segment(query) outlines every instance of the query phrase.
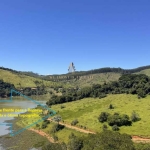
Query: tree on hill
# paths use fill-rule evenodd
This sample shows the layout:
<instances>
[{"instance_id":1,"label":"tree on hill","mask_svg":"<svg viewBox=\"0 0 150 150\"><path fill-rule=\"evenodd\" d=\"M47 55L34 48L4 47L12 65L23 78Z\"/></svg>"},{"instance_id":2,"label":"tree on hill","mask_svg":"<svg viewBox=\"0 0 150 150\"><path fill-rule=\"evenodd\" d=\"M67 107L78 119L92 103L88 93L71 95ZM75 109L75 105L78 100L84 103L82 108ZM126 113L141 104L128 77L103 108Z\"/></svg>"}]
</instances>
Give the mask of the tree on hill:
<instances>
[{"instance_id":1,"label":"tree on hill","mask_svg":"<svg viewBox=\"0 0 150 150\"><path fill-rule=\"evenodd\" d=\"M56 116L52 119L57 122L58 122L58 125L61 120L62 120L61 116Z\"/></svg>"},{"instance_id":2,"label":"tree on hill","mask_svg":"<svg viewBox=\"0 0 150 150\"><path fill-rule=\"evenodd\" d=\"M66 144L64 143L61 144L57 143L49 143L49 144L42 147L42 150L67 150Z\"/></svg>"},{"instance_id":3,"label":"tree on hill","mask_svg":"<svg viewBox=\"0 0 150 150\"><path fill-rule=\"evenodd\" d=\"M102 123L107 121L108 117L110 114L106 112L101 112L101 113L98 118L99 121L102 122Z\"/></svg>"},{"instance_id":4,"label":"tree on hill","mask_svg":"<svg viewBox=\"0 0 150 150\"><path fill-rule=\"evenodd\" d=\"M76 136L72 133L69 137L69 141L67 146L69 150L81 150L83 147L83 139L80 138Z\"/></svg>"},{"instance_id":5,"label":"tree on hill","mask_svg":"<svg viewBox=\"0 0 150 150\"><path fill-rule=\"evenodd\" d=\"M140 119L139 115L134 111L133 111L131 116L131 120L134 122L141 120Z\"/></svg>"},{"instance_id":6,"label":"tree on hill","mask_svg":"<svg viewBox=\"0 0 150 150\"><path fill-rule=\"evenodd\" d=\"M85 87L79 90L80 89L66 89L65 92L63 92L61 96L52 96L50 100L46 103L50 106L51 105L74 101L89 97L95 97L93 98L99 97L100 99L106 97L108 93L109 94L120 94L124 93L131 94L137 94L139 98L143 98L148 94L150 94L150 79L148 76L141 74L140 75L134 74L125 74L121 76L118 81L110 82L111 83L106 83L102 85L96 84L90 87Z\"/></svg>"},{"instance_id":7,"label":"tree on hill","mask_svg":"<svg viewBox=\"0 0 150 150\"><path fill-rule=\"evenodd\" d=\"M107 130L102 131L104 132L94 135L91 134L84 138L83 143L83 149L81 150L135 150L133 143L131 139L131 136L130 136L126 134L120 134L119 132L115 132Z\"/></svg>"}]
</instances>

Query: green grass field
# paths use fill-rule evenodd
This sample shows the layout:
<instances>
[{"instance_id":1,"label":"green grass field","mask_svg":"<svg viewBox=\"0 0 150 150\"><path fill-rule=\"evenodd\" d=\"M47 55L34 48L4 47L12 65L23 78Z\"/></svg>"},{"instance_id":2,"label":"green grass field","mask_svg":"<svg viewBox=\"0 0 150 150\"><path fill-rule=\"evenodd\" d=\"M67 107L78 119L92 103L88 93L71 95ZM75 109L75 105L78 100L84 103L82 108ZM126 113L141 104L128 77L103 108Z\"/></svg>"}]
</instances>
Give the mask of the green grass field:
<instances>
[{"instance_id":1,"label":"green grass field","mask_svg":"<svg viewBox=\"0 0 150 150\"><path fill-rule=\"evenodd\" d=\"M46 86L59 86L61 85L65 87L73 87L77 86L81 87L85 86L89 86L93 84L103 84L104 82L117 81L121 75L120 73L116 73L112 72L108 73L101 73L89 75L84 75L86 76L82 77L78 80L73 79L68 82L69 81L63 82L65 81L61 82L62 81L58 82L48 81L33 77L25 75L26 74L16 73L15 73L11 71L0 69L0 79L3 79L4 81L15 85L16 88L25 87L36 87L35 81L39 81L40 82ZM139 72L135 74L145 74L149 76L150 76L150 69L146 69Z\"/></svg>"},{"instance_id":2,"label":"green grass field","mask_svg":"<svg viewBox=\"0 0 150 150\"><path fill-rule=\"evenodd\" d=\"M69 136L72 134L70 133L74 133L76 136L80 137L84 135L85 136L87 136L87 134L82 133L75 130L71 129L65 127L65 128L55 133L55 136L57 136L59 141L59 142L63 142L67 143L69 140ZM53 137L53 133L49 132L51 131L53 126L55 123L51 122L48 126L47 128L41 130L44 131L46 133L47 133L51 136Z\"/></svg>"},{"instance_id":3,"label":"green grass field","mask_svg":"<svg viewBox=\"0 0 150 150\"><path fill-rule=\"evenodd\" d=\"M66 123L70 124L73 120L78 119L79 123L76 125L80 127L80 125L85 126L89 130L97 132L101 132L103 124L108 124L106 123L100 123L97 118L101 112L107 112L111 114L115 112L117 112L121 114L126 114L130 116L133 110L137 112L140 116L141 120L132 124L132 126L124 126L120 127L120 131L118 132L124 133L146 137L150 137L150 125L149 127L150 121L150 96L145 97L147 98L139 99L138 100L137 95L123 94L117 94L115 95L109 95L106 97L102 99L96 98L88 98L72 102L56 105L52 106L51 110L52 109L56 111L58 116L59 115L60 115L64 121ZM73 133L77 136L87 136L87 134L76 131L72 129L69 129L65 127L65 128L55 133L55 136L59 137L58 138L59 142L63 142L67 143L69 139L69 134ZM37 118L18 118L17 125L21 127L19 128L25 127L40 119L40 117ZM53 134L50 132L52 128L55 123L51 122L48 126L47 128L41 130L47 133L51 136L53 137ZM114 105L114 109L109 109L110 104ZM39 129L35 125L30 128L34 128L38 130ZM65 108L61 109L61 105L65 106ZM112 130L110 126L109 126L108 130ZM40 122L39 125L42 125L42 122Z\"/></svg>"},{"instance_id":4,"label":"green grass field","mask_svg":"<svg viewBox=\"0 0 150 150\"><path fill-rule=\"evenodd\" d=\"M135 74L144 74L148 76L150 76L150 69L147 69L143 70Z\"/></svg>"},{"instance_id":5,"label":"green grass field","mask_svg":"<svg viewBox=\"0 0 150 150\"><path fill-rule=\"evenodd\" d=\"M105 82L107 83L111 81L117 81L121 75L120 73L115 73L111 72L109 73L101 73L89 75L86 75L82 77L78 80L73 79L69 82L73 87L78 86L80 87L89 86L93 84L103 84Z\"/></svg>"},{"instance_id":6,"label":"green grass field","mask_svg":"<svg viewBox=\"0 0 150 150\"><path fill-rule=\"evenodd\" d=\"M67 143L69 139L69 135L72 133L73 133L77 136L81 136L83 135L87 136L83 133L79 132L72 129L64 128L64 129L59 131L55 133L55 136L57 136L59 141L59 142L63 142ZM31 128L33 128L39 130L39 129L40 128L35 126L37 125L32 125L33 123L36 122L42 118L40 117L33 118L35 117L28 118L30 117L25 118L21 117L17 117L17 120L16 125L20 127L19 129L21 129L31 125L30 129ZM51 128L57 123L50 122L52 123L48 124L47 128L43 129L40 129L41 130L48 134L52 137L53 137L53 133L49 132L53 129ZM41 126L42 124L42 122L37 123ZM39 114L41 113L36 113Z\"/></svg>"},{"instance_id":7,"label":"green grass field","mask_svg":"<svg viewBox=\"0 0 150 150\"><path fill-rule=\"evenodd\" d=\"M46 86L57 86L61 85L66 86L62 83L58 82L46 81L41 79L28 76L23 74L17 73L13 73L13 72L1 69L0 70L0 79L1 79L5 82L9 83L14 84L14 85L16 88L25 87L36 87L35 81L39 81L40 82Z\"/></svg>"},{"instance_id":8,"label":"green grass field","mask_svg":"<svg viewBox=\"0 0 150 150\"><path fill-rule=\"evenodd\" d=\"M106 97L102 99L95 98L87 98L82 100L66 103L62 105L66 107L62 109L61 108L61 104L52 106L52 109L58 112L58 113L62 118L65 122L70 123L75 119L78 119L79 122L78 125L86 126L89 129L96 132L101 132L102 130L103 123L100 123L97 118L98 118L99 114L104 111L109 113L112 114L115 112L117 112L121 114L128 114L130 117L134 109L140 116L141 120L132 124L132 126L124 126L120 128L120 132L122 133L126 133L132 135L138 135L150 137L150 109L150 96L145 97L147 98L139 99L138 100L137 95L132 95L120 94L118 95L109 95ZM108 109L110 103L111 104L116 108L112 109ZM111 129L111 127L108 128Z\"/></svg>"}]
</instances>

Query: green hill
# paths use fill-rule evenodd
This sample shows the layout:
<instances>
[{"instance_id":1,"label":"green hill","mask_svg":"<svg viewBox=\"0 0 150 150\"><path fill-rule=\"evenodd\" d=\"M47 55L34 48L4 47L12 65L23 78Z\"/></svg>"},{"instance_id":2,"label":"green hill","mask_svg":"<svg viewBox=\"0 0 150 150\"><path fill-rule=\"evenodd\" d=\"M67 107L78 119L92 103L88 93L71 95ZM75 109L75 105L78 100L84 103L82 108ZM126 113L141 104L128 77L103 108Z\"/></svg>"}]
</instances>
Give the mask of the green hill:
<instances>
[{"instance_id":1,"label":"green hill","mask_svg":"<svg viewBox=\"0 0 150 150\"><path fill-rule=\"evenodd\" d=\"M111 114L113 114L116 112L120 114L126 114L130 116L131 116L132 112L134 111L138 113L141 118L141 120L132 124L132 126L124 126L120 127L120 132L123 133L127 133L131 135L138 135L150 137L149 133L150 131L150 125L149 127L150 121L149 117L150 111L150 96L146 96L148 97L142 99L138 99L136 95L126 94L119 94L111 95L111 94L106 97L101 99L97 98L86 98L78 101L70 102L62 104L54 105L51 108L59 113L57 114L60 115L64 121L64 122L69 124L74 120L76 119L80 122L77 124L80 128L81 125L86 128L92 130L92 131L101 132L103 124L104 124L108 125L109 129L112 130L111 127L106 123L100 123L98 120L98 116L99 116L101 112L107 112ZM110 104L114 105L114 109L109 109ZM63 104L63 110L62 107L61 107Z\"/></svg>"},{"instance_id":2,"label":"green hill","mask_svg":"<svg viewBox=\"0 0 150 150\"><path fill-rule=\"evenodd\" d=\"M150 76L150 69L146 69L144 70L143 70L139 72L135 73L138 74L144 74L148 76Z\"/></svg>"},{"instance_id":3,"label":"green hill","mask_svg":"<svg viewBox=\"0 0 150 150\"><path fill-rule=\"evenodd\" d=\"M68 81L71 85L76 87L77 86L82 87L86 86L90 86L94 84L102 84L106 82L107 83L111 81L117 81L121 75L122 74L118 73L109 72L107 73L101 73L89 75L81 76L78 80L74 79Z\"/></svg>"},{"instance_id":4,"label":"green hill","mask_svg":"<svg viewBox=\"0 0 150 150\"><path fill-rule=\"evenodd\" d=\"M73 87L80 86L78 87L89 86L95 84L102 84L106 82L107 83L111 81L117 81L122 74L128 73L145 74L149 76L150 76L150 66L143 66L145 67L141 67L133 69L110 68L104 68L96 69L89 71L83 71L77 72L70 74L69 73L61 75L53 75L49 76L39 75L35 73L31 72L26 72L16 71L8 68L0 67L0 79L3 79L4 82L7 82L15 85L16 88L25 87L35 87L38 85L36 84L54 87L62 87L60 86L67 87Z\"/></svg>"},{"instance_id":5,"label":"green hill","mask_svg":"<svg viewBox=\"0 0 150 150\"><path fill-rule=\"evenodd\" d=\"M14 84L15 87L17 88L32 87L36 87L38 85L42 85L55 87L56 86L66 86L62 83L57 82L42 80L42 79L29 76L28 76L24 74L18 73L20 72L15 72L7 70L0 69L0 79L1 79L5 82L9 83Z\"/></svg>"}]
</instances>

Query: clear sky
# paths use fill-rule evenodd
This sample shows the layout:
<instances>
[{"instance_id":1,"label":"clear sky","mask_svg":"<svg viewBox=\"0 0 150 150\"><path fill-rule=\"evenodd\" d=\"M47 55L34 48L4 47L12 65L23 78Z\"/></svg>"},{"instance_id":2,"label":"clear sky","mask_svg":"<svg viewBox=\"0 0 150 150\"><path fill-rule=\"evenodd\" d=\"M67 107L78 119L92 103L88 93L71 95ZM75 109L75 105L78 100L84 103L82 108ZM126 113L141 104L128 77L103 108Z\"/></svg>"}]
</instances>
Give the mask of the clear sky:
<instances>
[{"instance_id":1,"label":"clear sky","mask_svg":"<svg viewBox=\"0 0 150 150\"><path fill-rule=\"evenodd\" d=\"M0 66L22 71L32 71L41 74L56 74L67 73L69 64L74 62L77 71L95 69L105 67L119 67L127 69L134 68L141 66L150 65L150 0L0 0Z\"/></svg>"}]
</instances>

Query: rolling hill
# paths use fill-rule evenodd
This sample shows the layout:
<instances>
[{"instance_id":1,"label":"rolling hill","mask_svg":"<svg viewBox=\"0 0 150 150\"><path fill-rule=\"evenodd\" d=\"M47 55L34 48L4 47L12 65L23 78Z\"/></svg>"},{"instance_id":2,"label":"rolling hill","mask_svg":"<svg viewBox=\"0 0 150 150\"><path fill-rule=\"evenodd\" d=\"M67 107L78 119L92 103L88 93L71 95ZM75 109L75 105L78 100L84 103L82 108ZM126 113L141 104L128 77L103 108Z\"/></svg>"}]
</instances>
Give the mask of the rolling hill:
<instances>
[{"instance_id":1,"label":"rolling hill","mask_svg":"<svg viewBox=\"0 0 150 150\"><path fill-rule=\"evenodd\" d=\"M139 72L135 73L138 74L144 74L148 76L150 76L150 69L146 69L144 70L143 70Z\"/></svg>"},{"instance_id":2,"label":"rolling hill","mask_svg":"<svg viewBox=\"0 0 150 150\"><path fill-rule=\"evenodd\" d=\"M101 84L105 83L112 81L117 81L122 74L130 73L139 74L145 74L149 76L150 76L150 66L142 66L144 67L140 67L133 69L111 68L107 67L107 68L94 69L94 70L87 71L83 71L72 73L63 74L57 75L53 75L49 76L39 75L36 73L30 72L26 72L16 71L8 68L0 67L0 79L1 79L5 82L7 82L13 84L16 88L25 87L35 87L38 85L43 85L51 87L73 87L77 86L81 87L85 86L89 86L96 83Z\"/></svg>"},{"instance_id":3,"label":"rolling hill","mask_svg":"<svg viewBox=\"0 0 150 150\"><path fill-rule=\"evenodd\" d=\"M32 87L36 87L38 85L53 86L51 87L60 86L64 86L62 85L66 86L62 83L54 82L53 81L49 81L34 77L29 76L18 72L14 72L9 70L0 69L0 79L1 79L5 82L13 84L15 84L13 85L17 88Z\"/></svg>"}]
</instances>

